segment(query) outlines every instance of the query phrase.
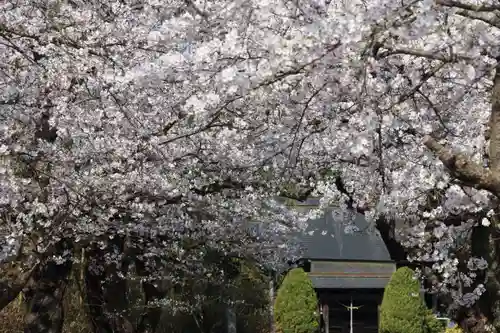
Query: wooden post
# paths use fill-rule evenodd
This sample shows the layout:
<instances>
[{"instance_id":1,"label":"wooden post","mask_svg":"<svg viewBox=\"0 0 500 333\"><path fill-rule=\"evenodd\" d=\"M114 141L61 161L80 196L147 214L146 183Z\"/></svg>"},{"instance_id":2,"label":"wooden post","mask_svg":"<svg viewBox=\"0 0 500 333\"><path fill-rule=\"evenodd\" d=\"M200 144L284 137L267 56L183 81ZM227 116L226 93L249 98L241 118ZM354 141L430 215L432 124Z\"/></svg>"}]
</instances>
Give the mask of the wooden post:
<instances>
[{"instance_id":1,"label":"wooden post","mask_svg":"<svg viewBox=\"0 0 500 333\"><path fill-rule=\"evenodd\" d=\"M350 333L353 333L353 311L354 309L353 304L352 297L351 295L350 308L349 306L350 316Z\"/></svg>"},{"instance_id":2,"label":"wooden post","mask_svg":"<svg viewBox=\"0 0 500 333\"><path fill-rule=\"evenodd\" d=\"M380 321L380 312L381 304L378 304L377 307L377 325Z\"/></svg>"},{"instance_id":3,"label":"wooden post","mask_svg":"<svg viewBox=\"0 0 500 333\"><path fill-rule=\"evenodd\" d=\"M329 321L329 308L327 302L323 303L322 308L323 320L325 327L324 331L325 333L329 333L329 326L330 328Z\"/></svg>"}]
</instances>

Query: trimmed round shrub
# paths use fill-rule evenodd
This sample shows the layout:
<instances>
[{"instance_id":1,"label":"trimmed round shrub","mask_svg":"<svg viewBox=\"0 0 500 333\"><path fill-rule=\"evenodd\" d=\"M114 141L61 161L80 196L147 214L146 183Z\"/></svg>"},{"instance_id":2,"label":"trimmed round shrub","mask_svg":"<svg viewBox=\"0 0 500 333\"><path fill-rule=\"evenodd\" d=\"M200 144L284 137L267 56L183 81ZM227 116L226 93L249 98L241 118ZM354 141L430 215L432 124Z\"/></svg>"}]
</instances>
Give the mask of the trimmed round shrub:
<instances>
[{"instance_id":1,"label":"trimmed round shrub","mask_svg":"<svg viewBox=\"0 0 500 333\"><path fill-rule=\"evenodd\" d=\"M278 290L274 306L276 327L277 331L281 333L315 333L319 328L319 323L318 302L316 294L311 281L306 273L300 268L296 268L289 271Z\"/></svg>"},{"instance_id":2,"label":"trimmed round shrub","mask_svg":"<svg viewBox=\"0 0 500 333\"><path fill-rule=\"evenodd\" d=\"M420 296L420 282L414 278L415 274L414 271L407 267L401 267L394 273L385 289L380 311L379 333L441 333L445 331L445 325L438 320L425 305L424 301Z\"/></svg>"}]
</instances>

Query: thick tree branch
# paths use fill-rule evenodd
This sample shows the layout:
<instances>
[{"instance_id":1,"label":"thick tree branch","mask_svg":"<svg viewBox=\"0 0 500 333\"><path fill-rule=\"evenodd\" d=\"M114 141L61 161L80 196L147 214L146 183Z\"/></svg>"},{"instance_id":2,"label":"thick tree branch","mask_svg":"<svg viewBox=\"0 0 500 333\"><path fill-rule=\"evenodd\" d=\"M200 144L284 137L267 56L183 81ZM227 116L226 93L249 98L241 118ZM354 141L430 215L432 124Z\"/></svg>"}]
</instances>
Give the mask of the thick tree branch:
<instances>
[{"instance_id":1,"label":"thick tree branch","mask_svg":"<svg viewBox=\"0 0 500 333\"><path fill-rule=\"evenodd\" d=\"M429 150L435 154L450 172L453 176L468 186L475 188L489 191L498 197L500 197L500 174L488 170L470 160L468 156L458 153L454 153L448 148L439 143L433 138L427 135L424 139L424 144Z\"/></svg>"},{"instance_id":2,"label":"thick tree branch","mask_svg":"<svg viewBox=\"0 0 500 333\"><path fill-rule=\"evenodd\" d=\"M457 15L471 19L481 21L490 25L493 27L500 28L500 19L495 15L491 16L489 12L474 12L465 10L461 10L456 12Z\"/></svg>"},{"instance_id":3,"label":"thick tree branch","mask_svg":"<svg viewBox=\"0 0 500 333\"><path fill-rule=\"evenodd\" d=\"M436 0L436 4L447 7L453 7L471 11L478 12L489 12L497 10L500 10L500 5L487 5L489 4L481 5L477 5L467 4L460 1L452 0Z\"/></svg>"},{"instance_id":4,"label":"thick tree branch","mask_svg":"<svg viewBox=\"0 0 500 333\"><path fill-rule=\"evenodd\" d=\"M490 136L489 150L490 168L495 172L500 172L500 65L497 65L491 93L491 110L489 124L489 138Z\"/></svg>"}]
</instances>

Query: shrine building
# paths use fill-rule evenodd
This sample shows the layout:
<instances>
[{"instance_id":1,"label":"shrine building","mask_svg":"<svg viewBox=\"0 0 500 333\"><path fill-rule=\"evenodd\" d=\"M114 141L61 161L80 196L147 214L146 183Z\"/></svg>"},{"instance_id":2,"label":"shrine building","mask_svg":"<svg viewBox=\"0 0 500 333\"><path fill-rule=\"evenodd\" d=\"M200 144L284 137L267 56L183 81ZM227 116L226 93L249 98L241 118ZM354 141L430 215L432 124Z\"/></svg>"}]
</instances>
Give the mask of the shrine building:
<instances>
[{"instance_id":1,"label":"shrine building","mask_svg":"<svg viewBox=\"0 0 500 333\"><path fill-rule=\"evenodd\" d=\"M368 223L363 215L352 212L347 216L338 209L328 207L320 217L309 221L306 231L298 236L303 247L303 256L294 265L301 267L307 272L317 293L321 318L321 332L330 333L349 333L352 314L353 333L378 333L378 325L379 309L385 288L396 268L396 263L392 261L386 246L377 229ZM310 209L318 206L318 202L314 198L301 203L294 203L294 208L301 209Z\"/></svg>"}]
</instances>

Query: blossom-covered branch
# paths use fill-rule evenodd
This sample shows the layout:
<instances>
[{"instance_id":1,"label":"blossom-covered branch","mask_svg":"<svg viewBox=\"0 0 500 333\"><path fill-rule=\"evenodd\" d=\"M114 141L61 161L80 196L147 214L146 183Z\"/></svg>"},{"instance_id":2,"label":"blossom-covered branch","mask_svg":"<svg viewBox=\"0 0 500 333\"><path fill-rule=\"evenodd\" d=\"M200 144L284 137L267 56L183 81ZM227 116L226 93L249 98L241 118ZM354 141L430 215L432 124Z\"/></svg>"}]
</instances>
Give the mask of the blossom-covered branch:
<instances>
[{"instance_id":1,"label":"blossom-covered branch","mask_svg":"<svg viewBox=\"0 0 500 333\"><path fill-rule=\"evenodd\" d=\"M439 158L446 168L448 168L452 174L466 185L479 189L488 190L496 195L500 195L500 176L476 163L472 161L469 157L459 153L453 153L451 149L447 148L431 137L427 135L424 139L425 146Z\"/></svg>"}]
</instances>

